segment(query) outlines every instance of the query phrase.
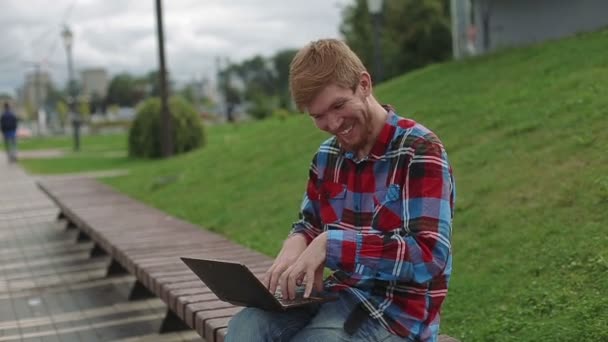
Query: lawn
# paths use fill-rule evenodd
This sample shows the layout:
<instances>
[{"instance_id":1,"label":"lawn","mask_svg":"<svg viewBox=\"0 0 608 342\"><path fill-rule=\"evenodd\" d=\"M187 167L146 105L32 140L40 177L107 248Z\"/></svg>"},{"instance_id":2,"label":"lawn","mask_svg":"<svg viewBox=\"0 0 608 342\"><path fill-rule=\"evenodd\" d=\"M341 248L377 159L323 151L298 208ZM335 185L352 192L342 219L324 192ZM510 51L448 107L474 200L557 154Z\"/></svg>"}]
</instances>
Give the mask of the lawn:
<instances>
[{"instance_id":1,"label":"lawn","mask_svg":"<svg viewBox=\"0 0 608 342\"><path fill-rule=\"evenodd\" d=\"M608 60L605 53L608 30L527 48L515 49L469 60L432 66L386 82L376 89L378 99L395 106L402 115L414 118L436 132L445 143L455 174L458 194L453 232L454 270L447 302L444 308L442 331L466 341L608 341L608 133ZM270 255L275 255L297 214L311 157L325 135L316 131L310 120L303 116L295 116L282 121L274 119L236 126L216 126L208 128L208 143L206 148L168 160L151 162L127 161L121 166L131 171L128 176L102 180L129 195Z\"/></svg>"},{"instance_id":2,"label":"lawn","mask_svg":"<svg viewBox=\"0 0 608 342\"><path fill-rule=\"evenodd\" d=\"M81 138L81 147L86 150L90 151L103 150L124 150L126 147L127 138L126 134L98 134L96 135L83 135ZM66 151L70 151L73 147L73 139L71 135L67 135L65 136L43 137L24 138L19 140L19 150L31 150L54 149L58 149Z\"/></svg>"},{"instance_id":3,"label":"lawn","mask_svg":"<svg viewBox=\"0 0 608 342\"><path fill-rule=\"evenodd\" d=\"M20 164L31 173L56 174L78 172L112 170L121 169L125 170L138 164L145 164L146 161L129 159L127 156L126 144L127 140L127 134L110 134L106 135L86 135L81 138L81 147L79 152L73 152L73 141L71 137L52 137L25 139L19 141L19 151L27 151L21 155L33 150L58 150L65 154L60 157L49 159L41 159L21 158Z\"/></svg>"}]
</instances>

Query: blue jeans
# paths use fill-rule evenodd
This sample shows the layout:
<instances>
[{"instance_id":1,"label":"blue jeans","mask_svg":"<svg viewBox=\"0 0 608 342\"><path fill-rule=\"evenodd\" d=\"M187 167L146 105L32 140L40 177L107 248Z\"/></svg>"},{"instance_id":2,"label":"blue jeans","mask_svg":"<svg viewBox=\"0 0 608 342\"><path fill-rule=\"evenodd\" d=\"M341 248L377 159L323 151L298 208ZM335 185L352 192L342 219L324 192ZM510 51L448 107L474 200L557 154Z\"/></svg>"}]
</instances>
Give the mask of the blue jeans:
<instances>
[{"instance_id":1,"label":"blue jeans","mask_svg":"<svg viewBox=\"0 0 608 342\"><path fill-rule=\"evenodd\" d=\"M225 342L236 342L245 341L249 342L276 341L310 342L317 341L321 342L332 341L406 341L406 339L390 333L375 320L370 318L366 319L354 335L350 336L343 329L344 322L357 303L352 294L345 292L341 292L338 300L320 305L303 308L289 310L285 312L271 312L256 308L245 308L233 317L229 323Z\"/></svg>"},{"instance_id":2,"label":"blue jeans","mask_svg":"<svg viewBox=\"0 0 608 342\"><path fill-rule=\"evenodd\" d=\"M11 162L16 161L17 157L17 151L16 134L13 132L3 132L5 147L8 159Z\"/></svg>"}]
</instances>

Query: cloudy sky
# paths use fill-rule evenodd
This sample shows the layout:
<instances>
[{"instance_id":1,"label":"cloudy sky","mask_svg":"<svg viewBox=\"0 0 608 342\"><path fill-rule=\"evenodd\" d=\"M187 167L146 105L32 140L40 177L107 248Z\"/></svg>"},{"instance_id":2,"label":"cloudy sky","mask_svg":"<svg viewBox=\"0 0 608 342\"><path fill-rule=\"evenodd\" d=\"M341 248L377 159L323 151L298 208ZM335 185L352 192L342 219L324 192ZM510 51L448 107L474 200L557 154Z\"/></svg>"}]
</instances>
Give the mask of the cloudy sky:
<instances>
[{"instance_id":1,"label":"cloudy sky","mask_svg":"<svg viewBox=\"0 0 608 342\"><path fill-rule=\"evenodd\" d=\"M123 71L140 74L158 67L154 0L0 0L0 21L2 29L0 36L0 93L7 92L13 95L16 88L22 85L25 73L32 71L34 63L42 63L42 68L48 70L54 83L63 86L67 77L65 49L60 35L63 24L68 23L74 33L74 62L76 70L91 67L104 67L112 74ZM283 48L296 48L312 40L325 37L339 37L338 27L340 22L342 8L352 0L163 0L167 63L173 79L182 82L201 77L214 77L217 56L237 61L259 54L268 56Z\"/></svg>"}]
</instances>

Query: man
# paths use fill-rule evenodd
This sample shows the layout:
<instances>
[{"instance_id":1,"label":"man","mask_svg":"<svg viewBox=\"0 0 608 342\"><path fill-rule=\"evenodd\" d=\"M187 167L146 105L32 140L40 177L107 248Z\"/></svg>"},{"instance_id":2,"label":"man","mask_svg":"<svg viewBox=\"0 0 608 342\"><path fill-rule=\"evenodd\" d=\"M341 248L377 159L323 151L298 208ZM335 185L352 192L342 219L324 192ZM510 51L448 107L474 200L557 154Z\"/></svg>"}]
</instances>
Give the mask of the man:
<instances>
[{"instance_id":1,"label":"man","mask_svg":"<svg viewBox=\"0 0 608 342\"><path fill-rule=\"evenodd\" d=\"M18 124L18 120L16 116L10 109L10 105L5 101L3 108L4 107L3 113L0 117L0 128L4 137L5 147L7 154L9 162L15 162L17 159L16 133Z\"/></svg>"},{"instance_id":2,"label":"man","mask_svg":"<svg viewBox=\"0 0 608 342\"><path fill-rule=\"evenodd\" d=\"M309 114L317 127L333 136L322 144L313 158L300 216L275 261L264 277L271 293L279 287L284 298L294 298L296 285L306 282L305 297L314 289L334 292L338 300L320 305L278 313L246 307L229 322L227 341L437 341L440 309L446 295L451 269L451 235L454 199L454 181L443 145L431 131L413 121L399 117L391 107L380 105L373 95L371 78L358 57L343 42L327 39L310 43L296 54L290 66L290 84L293 98L298 107ZM329 268L335 272L323 283L323 267Z\"/></svg>"}]
</instances>

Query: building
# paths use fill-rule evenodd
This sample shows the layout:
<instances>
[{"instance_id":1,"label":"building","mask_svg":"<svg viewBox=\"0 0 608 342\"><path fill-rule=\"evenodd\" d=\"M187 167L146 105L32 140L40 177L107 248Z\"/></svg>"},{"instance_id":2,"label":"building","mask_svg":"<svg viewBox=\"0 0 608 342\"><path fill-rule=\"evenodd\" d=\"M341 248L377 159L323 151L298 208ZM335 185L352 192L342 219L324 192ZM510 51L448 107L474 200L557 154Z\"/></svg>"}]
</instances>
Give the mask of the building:
<instances>
[{"instance_id":1,"label":"building","mask_svg":"<svg viewBox=\"0 0 608 342\"><path fill-rule=\"evenodd\" d=\"M453 54L455 58L486 53L500 48L530 44L563 37L582 32L594 31L608 25L608 1L601 0L451 0L453 47Z\"/></svg>"},{"instance_id":2,"label":"building","mask_svg":"<svg viewBox=\"0 0 608 342\"><path fill-rule=\"evenodd\" d=\"M51 80L48 72L38 69L34 71L26 74L24 85L20 92L20 101L26 108L30 108L32 111L36 111L46 102L51 84Z\"/></svg>"},{"instance_id":3,"label":"building","mask_svg":"<svg viewBox=\"0 0 608 342\"><path fill-rule=\"evenodd\" d=\"M89 98L93 97L94 95L100 98L105 98L107 94L109 83L108 75L105 69L101 68L92 68L90 69L85 69L81 71L82 89L82 94Z\"/></svg>"}]
</instances>

